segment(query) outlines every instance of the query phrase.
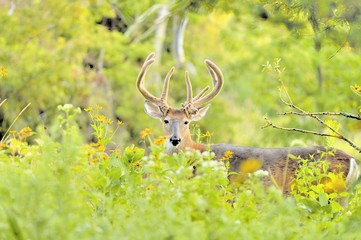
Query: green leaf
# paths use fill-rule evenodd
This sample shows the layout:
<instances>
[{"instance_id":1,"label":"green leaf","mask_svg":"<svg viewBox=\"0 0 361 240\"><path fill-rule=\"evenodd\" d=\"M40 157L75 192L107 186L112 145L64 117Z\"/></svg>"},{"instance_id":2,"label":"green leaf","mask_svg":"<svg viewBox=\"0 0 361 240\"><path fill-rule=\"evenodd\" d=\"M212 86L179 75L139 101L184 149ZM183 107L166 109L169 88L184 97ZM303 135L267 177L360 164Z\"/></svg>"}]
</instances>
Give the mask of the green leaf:
<instances>
[{"instance_id":1,"label":"green leaf","mask_svg":"<svg viewBox=\"0 0 361 240\"><path fill-rule=\"evenodd\" d=\"M329 198L327 194L323 192L320 192L319 195L319 202L321 207L325 207L324 206L328 205Z\"/></svg>"}]
</instances>

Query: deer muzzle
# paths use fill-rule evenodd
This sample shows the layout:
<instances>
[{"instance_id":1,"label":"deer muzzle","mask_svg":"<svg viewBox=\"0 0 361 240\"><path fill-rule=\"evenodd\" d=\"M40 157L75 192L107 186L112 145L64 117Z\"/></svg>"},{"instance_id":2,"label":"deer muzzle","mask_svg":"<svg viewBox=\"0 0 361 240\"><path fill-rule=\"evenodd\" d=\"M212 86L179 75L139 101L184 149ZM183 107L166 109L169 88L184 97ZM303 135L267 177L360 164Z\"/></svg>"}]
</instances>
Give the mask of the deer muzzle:
<instances>
[{"instance_id":1,"label":"deer muzzle","mask_svg":"<svg viewBox=\"0 0 361 240\"><path fill-rule=\"evenodd\" d=\"M174 121L173 124L172 135L169 140L170 140L171 144L175 147L179 145L181 141L180 135L179 132L179 123L178 121Z\"/></svg>"}]
</instances>

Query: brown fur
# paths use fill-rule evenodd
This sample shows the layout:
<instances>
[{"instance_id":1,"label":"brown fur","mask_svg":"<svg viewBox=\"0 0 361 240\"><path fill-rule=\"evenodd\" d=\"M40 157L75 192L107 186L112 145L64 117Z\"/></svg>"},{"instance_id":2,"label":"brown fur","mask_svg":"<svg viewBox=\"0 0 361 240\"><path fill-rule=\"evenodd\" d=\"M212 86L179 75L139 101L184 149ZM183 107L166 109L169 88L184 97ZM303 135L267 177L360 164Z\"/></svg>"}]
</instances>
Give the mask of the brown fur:
<instances>
[{"instance_id":1,"label":"brown fur","mask_svg":"<svg viewBox=\"0 0 361 240\"><path fill-rule=\"evenodd\" d=\"M282 190L284 194L289 194L291 190L291 186L292 180L299 166L299 162L296 158L305 159L313 159L317 160L321 159L329 161L329 171L340 173L346 178L350 170L350 161L353 157L340 150L334 149L327 149L322 146L283 148L263 148L239 146L228 144L216 144L208 146L206 145L197 143L192 140L188 125L183 125L183 121L189 121L188 117L180 110L171 109L170 111L164 119L171 121L176 121L180 123L179 130L179 134L182 140L179 146L176 148L169 150L168 153L172 153L185 150L188 148L194 149L202 152L208 149L215 153L215 159L217 160L221 159L226 151L230 151L233 153L230 162L230 172L239 172L241 162L250 159L257 159L263 162L261 169L269 172L269 176L264 178L266 185L271 185L275 184ZM172 134L172 127L164 127L165 132L170 135ZM295 158L289 157L294 156Z\"/></svg>"},{"instance_id":2,"label":"brown fur","mask_svg":"<svg viewBox=\"0 0 361 240\"><path fill-rule=\"evenodd\" d=\"M230 160L230 172L239 172L241 162L250 159L260 159L263 163L261 170L269 171L269 176L265 178L266 185L273 185L272 177L280 189L286 194L290 193L292 179L299 166L299 162L296 157L303 159L309 159L312 154L312 159L319 160L323 153L323 160L327 160L329 163L329 171L340 173L342 172L345 178L349 172L351 156L341 150L331 149L327 149L321 146L287 148L262 148L237 146L226 144L218 144L210 146L211 150L215 153L217 159L221 158L227 150L233 152L233 156ZM292 154L296 159L290 157Z\"/></svg>"}]
</instances>

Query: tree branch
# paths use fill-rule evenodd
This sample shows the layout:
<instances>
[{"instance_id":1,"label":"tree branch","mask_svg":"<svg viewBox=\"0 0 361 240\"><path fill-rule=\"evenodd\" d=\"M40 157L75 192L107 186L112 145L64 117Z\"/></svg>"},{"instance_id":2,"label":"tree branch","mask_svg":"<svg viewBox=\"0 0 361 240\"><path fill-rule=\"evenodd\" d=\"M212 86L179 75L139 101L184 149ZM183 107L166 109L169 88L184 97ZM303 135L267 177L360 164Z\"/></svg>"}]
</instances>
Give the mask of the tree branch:
<instances>
[{"instance_id":1,"label":"tree branch","mask_svg":"<svg viewBox=\"0 0 361 240\"><path fill-rule=\"evenodd\" d=\"M267 123L268 124L262 127L263 128L271 127L273 128L287 131L291 131L310 134L321 136L324 137L331 137L335 138L342 139L342 137L338 135L334 135L326 133L324 133L313 131L301 129L295 128L289 128L281 127L272 123L266 116L265 118L264 118Z\"/></svg>"},{"instance_id":2,"label":"tree branch","mask_svg":"<svg viewBox=\"0 0 361 240\"><path fill-rule=\"evenodd\" d=\"M356 145L350 140L336 131L332 131L336 134L331 134L313 131L295 128L289 128L281 127L272 123L266 116L265 119L267 123L268 124L262 127L263 128L271 127L273 128L282 130L286 131L290 131L303 133L316 135L324 137L330 137L340 139L347 142L349 145L355 149L360 153L361 153L361 148ZM331 127L326 124L322 124L325 125L327 128L332 129Z\"/></svg>"},{"instance_id":3,"label":"tree branch","mask_svg":"<svg viewBox=\"0 0 361 240\"><path fill-rule=\"evenodd\" d=\"M278 114L281 115L292 115L309 116L313 115L316 116L342 116L348 118L359 120L361 120L361 115L356 115L343 112L316 112L308 113L289 111L290 112L280 113Z\"/></svg>"},{"instance_id":4,"label":"tree branch","mask_svg":"<svg viewBox=\"0 0 361 240\"><path fill-rule=\"evenodd\" d=\"M317 121L322 125L328 129L332 133L324 133L313 131L295 128L286 128L278 126L274 124L266 117L267 125L262 128L271 127L287 131L292 131L311 134L320 136L325 137L330 137L340 139L346 142L360 153L361 153L361 147L357 146L356 144L346 137L333 127L318 116L343 116L347 118L353 118L351 119L361 120L361 115L356 115L340 112L332 113L334 112L308 112L297 106L293 104L292 100L282 80L280 78L281 86L281 91L283 90L287 100L286 100L280 95L281 101L290 108L293 110L291 111L279 114L282 115L295 115L311 117Z\"/></svg>"}]
</instances>

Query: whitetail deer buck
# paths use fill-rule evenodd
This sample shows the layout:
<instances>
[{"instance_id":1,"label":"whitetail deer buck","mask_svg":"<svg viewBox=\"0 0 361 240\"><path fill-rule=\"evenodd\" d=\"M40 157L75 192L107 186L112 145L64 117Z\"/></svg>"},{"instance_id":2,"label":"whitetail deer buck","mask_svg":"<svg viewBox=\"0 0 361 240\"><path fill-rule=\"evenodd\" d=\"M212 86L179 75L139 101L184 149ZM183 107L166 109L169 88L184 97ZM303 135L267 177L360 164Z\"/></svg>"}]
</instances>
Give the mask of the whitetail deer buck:
<instances>
[{"instance_id":1,"label":"whitetail deer buck","mask_svg":"<svg viewBox=\"0 0 361 240\"><path fill-rule=\"evenodd\" d=\"M187 89L187 101L183 103L181 108L173 108L168 105L167 101L169 82L174 70L173 66L166 76L160 98L155 97L146 90L144 84L144 78L149 68L155 60L155 56L152 52L146 59L143 65L137 80L137 86L142 95L145 97L145 110L147 114L162 121L165 133L170 136L166 143L167 153L171 153L190 148L198 150L202 152L208 150L215 153L216 159L220 159L227 150L233 153L230 159L230 171L235 172L239 172L241 162L248 159L258 159L262 161L262 169L268 171L271 177L265 178L266 185L270 185L275 182L286 195L290 192L292 179L298 166L298 162L294 159L290 159L290 154L303 159L309 159L311 155L316 159L323 158L329 162L329 171L342 172L348 187L354 184L360 175L360 171L355 159L349 155L340 150L334 149L327 149L321 146L285 148L263 148L238 146L227 144L222 144L206 145L197 143L192 140L189 125L191 121L197 121L204 117L210 105L203 106L214 98L220 91L224 82L224 79L221 71L216 64L209 60L204 61L212 78L214 88L209 94L205 95L209 88L208 86L193 98L191 83L187 71L185 74L185 78Z\"/></svg>"}]
</instances>

